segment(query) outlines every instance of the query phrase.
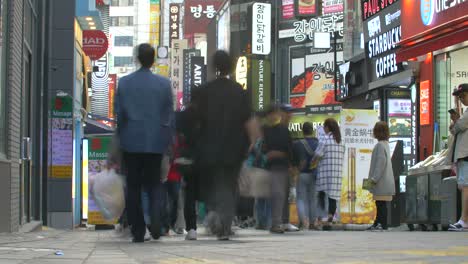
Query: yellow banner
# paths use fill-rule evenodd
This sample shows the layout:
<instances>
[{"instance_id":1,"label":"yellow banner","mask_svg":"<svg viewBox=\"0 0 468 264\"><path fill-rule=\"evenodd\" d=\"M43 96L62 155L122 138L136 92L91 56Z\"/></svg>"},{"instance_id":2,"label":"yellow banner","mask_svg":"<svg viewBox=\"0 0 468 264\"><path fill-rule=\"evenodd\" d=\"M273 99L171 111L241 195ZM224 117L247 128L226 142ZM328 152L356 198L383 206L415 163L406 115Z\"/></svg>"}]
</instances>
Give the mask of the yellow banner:
<instances>
[{"instance_id":1,"label":"yellow banner","mask_svg":"<svg viewBox=\"0 0 468 264\"><path fill-rule=\"evenodd\" d=\"M150 3L150 18L149 33L149 37L150 43L153 47L157 48L159 46L160 30L160 4L158 3Z\"/></svg>"},{"instance_id":2,"label":"yellow banner","mask_svg":"<svg viewBox=\"0 0 468 264\"><path fill-rule=\"evenodd\" d=\"M70 178L71 180L72 176L72 166L52 166L51 171L51 177L56 178L61 178L63 179Z\"/></svg>"}]
</instances>

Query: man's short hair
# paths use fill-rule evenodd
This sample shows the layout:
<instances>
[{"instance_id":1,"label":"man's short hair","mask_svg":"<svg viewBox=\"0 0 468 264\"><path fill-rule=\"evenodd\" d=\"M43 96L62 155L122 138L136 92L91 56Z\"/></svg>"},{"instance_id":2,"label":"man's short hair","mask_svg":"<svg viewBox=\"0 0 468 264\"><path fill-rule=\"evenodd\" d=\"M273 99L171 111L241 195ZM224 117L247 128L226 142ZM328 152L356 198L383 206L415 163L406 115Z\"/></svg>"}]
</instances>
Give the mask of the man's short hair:
<instances>
[{"instance_id":1,"label":"man's short hair","mask_svg":"<svg viewBox=\"0 0 468 264\"><path fill-rule=\"evenodd\" d=\"M305 122L303 125L302 131L303 129L303 135L306 136L313 135L313 125L309 122Z\"/></svg>"},{"instance_id":2,"label":"man's short hair","mask_svg":"<svg viewBox=\"0 0 468 264\"><path fill-rule=\"evenodd\" d=\"M146 68L151 68L154 63L155 57L155 51L153 47L149 44L145 43L139 45L137 51L137 57L141 65Z\"/></svg>"},{"instance_id":3,"label":"man's short hair","mask_svg":"<svg viewBox=\"0 0 468 264\"><path fill-rule=\"evenodd\" d=\"M216 70L217 71L218 71L221 76L225 76L230 74L232 72L233 68L233 61L229 54L225 51L221 50L217 50L213 57L213 63Z\"/></svg>"}]
</instances>

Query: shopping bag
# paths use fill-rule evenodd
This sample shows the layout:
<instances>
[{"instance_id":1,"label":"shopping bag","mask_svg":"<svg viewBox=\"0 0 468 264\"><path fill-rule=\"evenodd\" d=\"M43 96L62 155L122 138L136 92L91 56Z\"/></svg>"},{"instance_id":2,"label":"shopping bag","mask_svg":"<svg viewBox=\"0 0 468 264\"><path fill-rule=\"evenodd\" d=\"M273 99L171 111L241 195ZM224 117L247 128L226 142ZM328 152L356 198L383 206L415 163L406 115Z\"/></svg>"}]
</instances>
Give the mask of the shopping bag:
<instances>
[{"instance_id":1,"label":"shopping bag","mask_svg":"<svg viewBox=\"0 0 468 264\"><path fill-rule=\"evenodd\" d=\"M271 182L272 180L269 171L264 169L247 165L247 162L244 162L241 169L240 176L238 181L239 191L240 196L246 197L250 197L263 198L270 197L271 193Z\"/></svg>"},{"instance_id":2,"label":"shopping bag","mask_svg":"<svg viewBox=\"0 0 468 264\"><path fill-rule=\"evenodd\" d=\"M105 219L112 221L121 216L124 210L125 206L124 179L113 169L105 170L95 176L92 180L91 194L99 209Z\"/></svg>"}]
</instances>

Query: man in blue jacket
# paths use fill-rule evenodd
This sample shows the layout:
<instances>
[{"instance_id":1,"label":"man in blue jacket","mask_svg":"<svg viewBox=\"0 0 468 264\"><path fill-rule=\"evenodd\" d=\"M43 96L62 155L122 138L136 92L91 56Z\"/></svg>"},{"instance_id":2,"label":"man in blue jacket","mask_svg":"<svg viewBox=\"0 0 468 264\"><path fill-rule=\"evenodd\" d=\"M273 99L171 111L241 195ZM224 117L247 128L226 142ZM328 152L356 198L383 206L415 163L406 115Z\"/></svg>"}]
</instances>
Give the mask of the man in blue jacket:
<instances>
[{"instance_id":1,"label":"man in blue jacket","mask_svg":"<svg viewBox=\"0 0 468 264\"><path fill-rule=\"evenodd\" d=\"M123 160L127 169L127 211L133 237L133 242L143 242L146 229L141 202L141 192L145 191L150 194L151 222L151 234L155 240L159 238L161 230L157 196L161 195L161 178L160 172L162 156L167 149L172 137L174 115L172 93L169 79L153 74L150 70L154 62L155 50L148 44L142 44L137 47L137 58L141 65L140 69L133 73L120 79L115 100L115 110L117 115L118 131L120 138L120 146L123 152Z\"/></svg>"}]
</instances>

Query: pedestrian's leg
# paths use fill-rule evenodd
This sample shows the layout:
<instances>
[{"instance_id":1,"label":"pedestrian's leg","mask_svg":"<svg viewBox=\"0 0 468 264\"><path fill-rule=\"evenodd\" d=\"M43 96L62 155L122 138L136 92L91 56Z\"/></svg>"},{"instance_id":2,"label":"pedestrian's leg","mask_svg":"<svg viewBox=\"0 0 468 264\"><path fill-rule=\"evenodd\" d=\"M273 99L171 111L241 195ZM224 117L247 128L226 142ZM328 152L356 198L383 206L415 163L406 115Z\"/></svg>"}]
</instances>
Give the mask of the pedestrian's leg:
<instances>
[{"instance_id":1,"label":"pedestrian's leg","mask_svg":"<svg viewBox=\"0 0 468 264\"><path fill-rule=\"evenodd\" d=\"M217 233L218 239L224 240L228 239L231 234L231 230L232 222L234 218L236 209L236 203L237 199L236 194L236 185L239 172L240 168L232 167L226 167L220 169L217 174L217 175L221 176L216 178L216 197L217 195L216 204L216 211L220 219L221 224L221 228L220 233Z\"/></svg>"},{"instance_id":2,"label":"pedestrian's leg","mask_svg":"<svg viewBox=\"0 0 468 264\"><path fill-rule=\"evenodd\" d=\"M302 226L308 228L308 224L306 227L306 222L308 223L309 222L308 215L309 215L308 208L308 203L307 198L308 194L307 187L307 174L301 173L297 182L296 191L297 189L297 196L296 203L297 207L298 217Z\"/></svg>"},{"instance_id":3,"label":"pedestrian's leg","mask_svg":"<svg viewBox=\"0 0 468 264\"><path fill-rule=\"evenodd\" d=\"M188 232L191 230L195 230L197 229L196 220L197 222L196 210L195 201L196 203L195 196L195 192L194 188L196 187L194 185L189 179L185 188L185 199L184 210L184 214L186 225L186 231Z\"/></svg>"},{"instance_id":4,"label":"pedestrian's leg","mask_svg":"<svg viewBox=\"0 0 468 264\"><path fill-rule=\"evenodd\" d=\"M289 224L290 218L290 207L289 198L291 183L289 175L289 172L287 172L285 188L285 193L283 209L282 218L282 223L285 224Z\"/></svg>"},{"instance_id":5,"label":"pedestrian's leg","mask_svg":"<svg viewBox=\"0 0 468 264\"><path fill-rule=\"evenodd\" d=\"M309 206L309 218L311 225L315 219L316 219L318 215L317 210L317 202L316 183L316 174L311 174L310 177L311 180L309 185L308 188L309 194L308 192L309 198L308 196Z\"/></svg>"},{"instance_id":6,"label":"pedestrian's leg","mask_svg":"<svg viewBox=\"0 0 468 264\"><path fill-rule=\"evenodd\" d=\"M126 178L127 182L127 213L128 219L131 224L131 231L135 242L144 242L145 227L145 223L142 209L141 200L141 191L142 171L141 160L139 154L129 153L124 153L124 157L126 165L128 170L128 174Z\"/></svg>"},{"instance_id":7,"label":"pedestrian's leg","mask_svg":"<svg viewBox=\"0 0 468 264\"><path fill-rule=\"evenodd\" d=\"M272 214L272 227L271 231L276 233L276 231L280 232L281 228L280 226L282 221L284 202L286 196L285 189L285 185L287 185L287 171L283 169L284 170L279 169L279 170L271 170L272 182L272 196L271 201L272 211L271 216Z\"/></svg>"},{"instance_id":8,"label":"pedestrian's leg","mask_svg":"<svg viewBox=\"0 0 468 264\"><path fill-rule=\"evenodd\" d=\"M375 201L376 209L376 217L374 221L374 224L371 226L375 227L380 223L381 225L381 206L380 201Z\"/></svg>"},{"instance_id":9,"label":"pedestrian's leg","mask_svg":"<svg viewBox=\"0 0 468 264\"><path fill-rule=\"evenodd\" d=\"M178 201L179 195L179 185L181 185L177 182L168 182L168 195L170 203L169 206L170 210L169 211L170 227L175 229L175 225L177 220L177 216L178 210L177 212L178 207L179 199Z\"/></svg>"},{"instance_id":10,"label":"pedestrian's leg","mask_svg":"<svg viewBox=\"0 0 468 264\"><path fill-rule=\"evenodd\" d=\"M328 199L329 203L328 216L328 221L331 222L332 222L334 214L336 213L337 205L337 201L335 199L329 198Z\"/></svg>"},{"instance_id":11,"label":"pedestrian's leg","mask_svg":"<svg viewBox=\"0 0 468 264\"><path fill-rule=\"evenodd\" d=\"M162 154L145 154L142 160L143 164L143 175L144 179L143 183L146 189L149 190L151 212L150 213L151 224L150 228L152 237L155 239L159 239L161 232L161 214L164 210L161 202L165 199L165 195L163 185L160 178L161 174L160 172L161 168Z\"/></svg>"},{"instance_id":12,"label":"pedestrian's leg","mask_svg":"<svg viewBox=\"0 0 468 264\"><path fill-rule=\"evenodd\" d=\"M387 225L388 220L387 217L388 213L387 208L387 202L385 201L378 201L379 205L379 222L384 230L386 230L388 227L388 223Z\"/></svg>"}]
</instances>

